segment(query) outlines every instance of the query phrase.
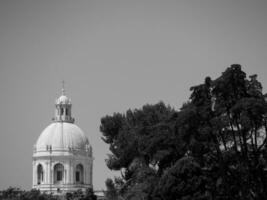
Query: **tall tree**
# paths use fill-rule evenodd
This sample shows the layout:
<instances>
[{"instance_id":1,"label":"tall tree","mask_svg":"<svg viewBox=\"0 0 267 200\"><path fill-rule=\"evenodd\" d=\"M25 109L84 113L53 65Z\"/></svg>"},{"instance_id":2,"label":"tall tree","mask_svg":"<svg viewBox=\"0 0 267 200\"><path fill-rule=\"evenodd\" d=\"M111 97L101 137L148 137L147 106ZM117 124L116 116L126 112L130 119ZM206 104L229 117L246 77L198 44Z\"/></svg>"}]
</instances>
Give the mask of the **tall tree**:
<instances>
[{"instance_id":1,"label":"tall tree","mask_svg":"<svg viewBox=\"0 0 267 200\"><path fill-rule=\"evenodd\" d=\"M110 145L111 154L106 163L110 169L122 171L122 183L120 189L128 199L133 199L138 195L144 199L160 199L164 200L185 199L267 199L266 167L267 151L266 145L267 141L266 135L267 129L266 117L267 105L262 92L262 86L253 74L249 80L239 64L234 64L226 69L221 76L214 80L209 77L205 79L204 83L190 88L192 92L188 102L184 104L180 110L176 111L162 103L151 105L146 105L141 109L129 110L124 114L116 114L102 118L100 130L102 131L104 141Z\"/></svg>"},{"instance_id":2,"label":"tall tree","mask_svg":"<svg viewBox=\"0 0 267 200\"><path fill-rule=\"evenodd\" d=\"M179 147L176 143L177 139L172 130L171 119L176 112L170 107L161 102L154 105L146 105L141 109L129 110L124 114L115 113L113 116L107 116L101 119L101 124L100 129L103 134L103 140L110 145L110 151L112 152L107 161L107 166L113 170L121 170L123 180L124 184L121 188L122 191L127 191L131 194L134 189L134 194L147 193L147 192L151 193L153 189L152 187L138 187L142 182L147 180L147 176L152 177L148 180L152 181L163 172L163 169L167 167L167 163L171 162L173 157L180 156ZM142 191L146 189L146 193Z\"/></svg>"},{"instance_id":3,"label":"tall tree","mask_svg":"<svg viewBox=\"0 0 267 200\"><path fill-rule=\"evenodd\" d=\"M112 179L108 178L105 183L107 190L105 193L105 195L106 199L113 200L118 200L118 192L116 187L115 184Z\"/></svg>"}]
</instances>

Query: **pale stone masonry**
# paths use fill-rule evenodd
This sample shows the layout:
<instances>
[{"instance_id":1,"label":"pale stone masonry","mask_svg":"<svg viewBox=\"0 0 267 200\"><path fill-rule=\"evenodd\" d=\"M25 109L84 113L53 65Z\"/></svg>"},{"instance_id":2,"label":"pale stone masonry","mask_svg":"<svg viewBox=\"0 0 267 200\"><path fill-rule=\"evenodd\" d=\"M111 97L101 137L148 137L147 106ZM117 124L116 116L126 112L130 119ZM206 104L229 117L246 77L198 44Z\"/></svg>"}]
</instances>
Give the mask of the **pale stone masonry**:
<instances>
[{"instance_id":1,"label":"pale stone masonry","mask_svg":"<svg viewBox=\"0 0 267 200\"><path fill-rule=\"evenodd\" d=\"M58 194L62 194L80 189L84 190L89 187L92 187L93 159L92 152L92 148L87 138L83 132L78 126L74 124L74 119L71 115L71 100L66 96L63 87L62 94L56 101L55 106L55 116L52 123L47 127L44 130L39 137L34 147L32 168L33 166L33 188L38 189L43 192Z\"/></svg>"}]
</instances>

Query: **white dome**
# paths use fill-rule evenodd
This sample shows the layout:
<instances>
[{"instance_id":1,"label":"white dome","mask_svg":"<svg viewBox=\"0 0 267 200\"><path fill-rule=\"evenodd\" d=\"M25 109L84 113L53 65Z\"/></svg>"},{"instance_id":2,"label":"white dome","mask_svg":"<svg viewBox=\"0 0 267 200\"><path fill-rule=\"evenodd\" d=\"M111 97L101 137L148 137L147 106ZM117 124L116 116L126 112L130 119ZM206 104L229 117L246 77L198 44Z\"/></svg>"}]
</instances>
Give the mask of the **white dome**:
<instances>
[{"instance_id":1,"label":"white dome","mask_svg":"<svg viewBox=\"0 0 267 200\"><path fill-rule=\"evenodd\" d=\"M66 96L65 95L61 95L56 101L56 104L71 104L71 100Z\"/></svg>"},{"instance_id":2,"label":"white dome","mask_svg":"<svg viewBox=\"0 0 267 200\"><path fill-rule=\"evenodd\" d=\"M52 150L71 150L69 149L76 150L81 150L86 151L89 145L89 142L87 138L83 132L79 127L72 123L60 122L55 122L51 124L46 128L44 130L39 137L36 143L35 148L37 152L40 151L46 150L48 146L51 146Z\"/></svg>"}]
</instances>

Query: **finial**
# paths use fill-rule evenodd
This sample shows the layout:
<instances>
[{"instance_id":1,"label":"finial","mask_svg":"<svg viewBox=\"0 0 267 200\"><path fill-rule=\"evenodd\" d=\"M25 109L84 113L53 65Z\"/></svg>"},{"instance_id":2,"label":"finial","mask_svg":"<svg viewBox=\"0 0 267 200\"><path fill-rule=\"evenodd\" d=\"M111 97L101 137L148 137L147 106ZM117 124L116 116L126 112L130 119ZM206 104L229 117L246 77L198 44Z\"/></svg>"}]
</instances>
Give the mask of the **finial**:
<instances>
[{"instance_id":1,"label":"finial","mask_svg":"<svg viewBox=\"0 0 267 200\"><path fill-rule=\"evenodd\" d=\"M63 79L62 84L62 95L65 95L65 83Z\"/></svg>"}]
</instances>

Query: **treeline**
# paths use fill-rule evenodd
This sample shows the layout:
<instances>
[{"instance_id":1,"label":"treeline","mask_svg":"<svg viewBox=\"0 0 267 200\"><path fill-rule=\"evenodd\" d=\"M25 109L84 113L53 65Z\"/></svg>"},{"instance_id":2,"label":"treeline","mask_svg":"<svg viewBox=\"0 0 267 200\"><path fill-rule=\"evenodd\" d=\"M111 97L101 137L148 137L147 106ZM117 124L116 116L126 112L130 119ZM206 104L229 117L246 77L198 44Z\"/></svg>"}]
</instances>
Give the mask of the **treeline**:
<instances>
[{"instance_id":1,"label":"treeline","mask_svg":"<svg viewBox=\"0 0 267 200\"><path fill-rule=\"evenodd\" d=\"M8 189L1 191L0 192L0 200L64 200L96 200L97 198L92 189L88 188L85 193L81 190L78 190L72 193L67 193L63 195L54 195L46 193L41 193L39 190L33 189L29 191L22 190L18 188L10 187Z\"/></svg>"},{"instance_id":2,"label":"treeline","mask_svg":"<svg viewBox=\"0 0 267 200\"><path fill-rule=\"evenodd\" d=\"M223 72L220 77L213 80L208 76L202 84L190 88L191 92L190 99L177 110L161 102L154 105L145 105L140 109L128 110L124 113L115 113L111 116L106 116L101 119L100 131L102 132L104 142L108 143L111 153L106 161L107 166L112 170L121 171L121 176L106 180L107 191L106 196L109 200L125 199L130 200L173 200L178 199L187 200L202 200L206 199L223 200L233 199L242 200L258 200L267 199L267 178L266 174L267 148L266 144L267 120L267 105L261 83L256 79L256 75L248 77L239 64L234 64Z\"/></svg>"}]
</instances>

